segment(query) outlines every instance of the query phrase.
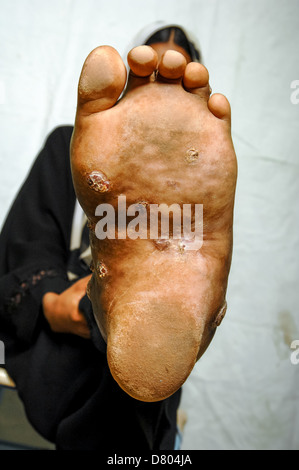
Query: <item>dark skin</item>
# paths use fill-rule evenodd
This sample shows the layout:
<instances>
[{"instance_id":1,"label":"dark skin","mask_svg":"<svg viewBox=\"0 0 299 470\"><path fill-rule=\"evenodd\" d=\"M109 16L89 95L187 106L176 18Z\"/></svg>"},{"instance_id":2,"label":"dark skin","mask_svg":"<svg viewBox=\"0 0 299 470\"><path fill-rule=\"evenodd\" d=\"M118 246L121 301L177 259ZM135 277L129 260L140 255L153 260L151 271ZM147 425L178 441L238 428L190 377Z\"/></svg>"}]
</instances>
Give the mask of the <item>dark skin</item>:
<instances>
[{"instance_id":1,"label":"dark skin","mask_svg":"<svg viewBox=\"0 0 299 470\"><path fill-rule=\"evenodd\" d=\"M43 307L44 315L53 331L57 333L68 333L76 335L86 339L90 338L90 332L85 317L79 309L79 303L81 299L86 293L86 288L91 276L88 276L77 281L70 287L60 294L58 294L51 292L46 293L43 298Z\"/></svg>"},{"instance_id":2,"label":"dark skin","mask_svg":"<svg viewBox=\"0 0 299 470\"><path fill-rule=\"evenodd\" d=\"M211 96L208 73L203 65L189 62L181 52L168 49L160 59L155 49L148 46L140 46L129 52L128 61L132 71L124 97L115 105L126 82L126 69L117 51L108 45L94 49L85 61L79 82L77 115L71 144L71 166L76 195L89 220L91 248L94 270L88 286L88 293L96 320L107 345L107 358L111 374L123 390L133 397L142 401L159 401L171 395L185 382L196 362L208 346L225 312L225 299L232 252L232 233L234 198L237 172L236 159L231 137L230 107L226 97L218 94ZM96 230L98 215L95 209L106 203L118 213L119 196L126 196L127 204L144 204L147 208L152 204L200 204L203 208L203 244L199 247L188 236L183 242L171 236L163 250L152 237L132 239L129 235L119 239L99 239ZM54 310L59 311L60 300L66 300L64 294L53 302ZM78 314L73 313L70 320L77 320ZM80 289L71 292L79 297ZM161 52L161 44L156 47Z\"/></svg>"},{"instance_id":3,"label":"dark skin","mask_svg":"<svg viewBox=\"0 0 299 470\"><path fill-rule=\"evenodd\" d=\"M60 294L58 294L51 292L46 293L43 298L43 308L44 314L52 330L57 333L67 333L74 334L87 339L90 338L90 332L85 317L79 309L79 303L81 299L86 293L86 289L91 276L91 275L76 282L66 290ZM191 62L191 59L184 49L173 42L172 37L170 37L169 43L157 43L150 46L157 52L159 60L168 49L175 50L183 54L187 62Z\"/></svg>"}]
</instances>

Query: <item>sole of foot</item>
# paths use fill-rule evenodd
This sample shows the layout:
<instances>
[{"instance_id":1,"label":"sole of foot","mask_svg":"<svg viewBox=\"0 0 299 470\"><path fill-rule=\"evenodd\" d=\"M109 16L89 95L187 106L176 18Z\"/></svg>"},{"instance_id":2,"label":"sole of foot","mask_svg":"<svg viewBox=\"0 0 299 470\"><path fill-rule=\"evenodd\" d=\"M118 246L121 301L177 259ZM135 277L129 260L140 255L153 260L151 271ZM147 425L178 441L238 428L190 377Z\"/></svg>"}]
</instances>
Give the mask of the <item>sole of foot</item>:
<instances>
[{"instance_id":1,"label":"sole of foot","mask_svg":"<svg viewBox=\"0 0 299 470\"><path fill-rule=\"evenodd\" d=\"M83 66L78 88L78 105L71 147L71 163L74 185L78 199L89 220L90 238L93 260L93 272L88 291L99 328L107 344L107 358L112 375L125 392L141 401L157 401L168 397L181 387L210 343L226 311L226 293L231 261L233 237L233 215L237 168L236 158L231 136L231 112L228 100L221 94L211 95L208 70L200 63L187 63L183 55L176 51L168 51L160 58L151 46L140 46L129 52L128 59L130 70L128 78L125 65L116 50L108 46L101 46L90 53ZM140 236L140 222L132 221L133 214L146 214L149 222L150 208L162 205L168 209L173 204L183 210L184 205L202 207L201 244L189 237L152 237L147 223L145 237ZM131 236L120 234L110 236L120 219L120 201L125 201L126 210L131 207ZM195 215L191 212L190 223L194 234L196 223ZM106 239L102 232L106 222Z\"/></svg>"}]
</instances>

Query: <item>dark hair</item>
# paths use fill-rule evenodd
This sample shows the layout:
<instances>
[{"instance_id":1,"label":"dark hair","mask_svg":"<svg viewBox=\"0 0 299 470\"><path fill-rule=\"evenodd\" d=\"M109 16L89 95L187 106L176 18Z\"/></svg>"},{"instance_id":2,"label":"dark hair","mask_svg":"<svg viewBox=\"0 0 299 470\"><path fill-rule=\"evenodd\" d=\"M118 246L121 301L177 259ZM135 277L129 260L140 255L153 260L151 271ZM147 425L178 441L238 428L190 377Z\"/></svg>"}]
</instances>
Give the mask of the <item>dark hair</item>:
<instances>
[{"instance_id":1,"label":"dark hair","mask_svg":"<svg viewBox=\"0 0 299 470\"><path fill-rule=\"evenodd\" d=\"M168 42L172 31L174 31L174 42L179 46L183 48L193 60L196 59L199 63L201 59L200 53L188 39L185 34L180 28L173 26L165 28L158 31L151 36L144 44L149 45L160 42Z\"/></svg>"}]
</instances>

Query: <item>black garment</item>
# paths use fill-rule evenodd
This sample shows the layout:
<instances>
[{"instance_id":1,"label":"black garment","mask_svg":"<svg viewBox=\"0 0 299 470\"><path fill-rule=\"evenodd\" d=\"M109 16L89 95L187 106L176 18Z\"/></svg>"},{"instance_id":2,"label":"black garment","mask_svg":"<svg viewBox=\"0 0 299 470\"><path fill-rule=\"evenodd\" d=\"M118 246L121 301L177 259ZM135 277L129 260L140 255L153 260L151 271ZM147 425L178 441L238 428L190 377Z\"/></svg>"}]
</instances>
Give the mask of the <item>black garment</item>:
<instances>
[{"instance_id":1,"label":"black garment","mask_svg":"<svg viewBox=\"0 0 299 470\"><path fill-rule=\"evenodd\" d=\"M69 126L56 129L49 137L34 164L9 213L0 237L0 338L5 344L6 368L15 382L29 420L39 433L47 439L56 443L57 449L84 450L159 450L173 449L176 430L176 413L180 398L180 390L166 400L154 403L144 403L133 399L123 392L111 376L106 359L106 346L95 323L89 299L85 295L80 304L91 330L91 341L72 335L52 333L42 313L42 296L49 291L60 293L72 284L67 275L69 264L74 264L74 254L70 250L70 236L76 199L72 183L69 161L69 145L73 128ZM77 272L81 278L89 273L89 269L78 261Z\"/></svg>"}]
</instances>

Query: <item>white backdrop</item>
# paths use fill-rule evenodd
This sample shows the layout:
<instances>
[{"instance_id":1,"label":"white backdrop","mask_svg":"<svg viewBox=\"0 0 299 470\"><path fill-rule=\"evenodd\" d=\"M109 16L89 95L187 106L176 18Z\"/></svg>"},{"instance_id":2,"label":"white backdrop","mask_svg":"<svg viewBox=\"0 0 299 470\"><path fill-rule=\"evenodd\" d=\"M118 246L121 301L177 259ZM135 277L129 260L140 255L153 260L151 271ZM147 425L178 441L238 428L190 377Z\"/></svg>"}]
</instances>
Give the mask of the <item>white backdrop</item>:
<instances>
[{"instance_id":1,"label":"white backdrop","mask_svg":"<svg viewBox=\"0 0 299 470\"><path fill-rule=\"evenodd\" d=\"M0 224L48 133L57 125L73 123L76 105L76 86L84 59L93 48L101 44L111 44L123 55L132 37L147 23L161 19L181 24L191 30L200 41L205 64L209 68L213 92L223 92L230 100L233 112L233 135L239 163L239 176L236 201L234 254L228 292L228 313L208 350L196 366L184 388L183 407L188 413L183 445L184 449L299 449L299 366L291 363L291 342L299 338L299 229L299 105L290 83L299 78L299 0L166 0L50 0L0 0L0 162L1 166L0 203Z\"/></svg>"}]
</instances>

